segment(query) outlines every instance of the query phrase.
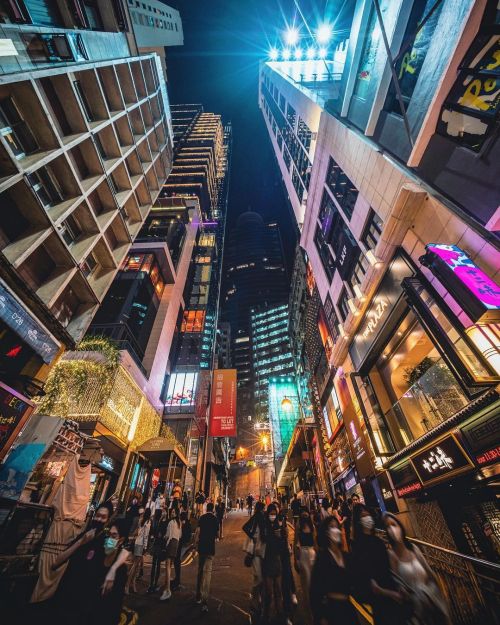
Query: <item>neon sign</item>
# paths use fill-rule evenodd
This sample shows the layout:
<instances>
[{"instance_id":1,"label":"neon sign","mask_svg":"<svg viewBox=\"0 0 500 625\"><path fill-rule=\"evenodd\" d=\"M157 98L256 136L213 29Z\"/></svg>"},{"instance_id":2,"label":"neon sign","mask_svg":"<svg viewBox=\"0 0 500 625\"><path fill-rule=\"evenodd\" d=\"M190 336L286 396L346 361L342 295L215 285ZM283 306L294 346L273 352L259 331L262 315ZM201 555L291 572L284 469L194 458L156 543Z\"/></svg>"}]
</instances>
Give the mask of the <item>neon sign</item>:
<instances>
[{"instance_id":1,"label":"neon sign","mask_svg":"<svg viewBox=\"0 0 500 625\"><path fill-rule=\"evenodd\" d=\"M419 491L422 490L422 486L420 482L414 482L412 483L407 485L403 487L397 489L397 494L400 498L401 497L407 496Z\"/></svg>"},{"instance_id":2,"label":"neon sign","mask_svg":"<svg viewBox=\"0 0 500 625\"><path fill-rule=\"evenodd\" d=\"M426 246L427 254L419 260L431 269L471 319L475 322L482 321L495 322L500 321L500 287L481 269L471 260L467 254L455 245L430 244Z\"/></svg>"}]
</instances>

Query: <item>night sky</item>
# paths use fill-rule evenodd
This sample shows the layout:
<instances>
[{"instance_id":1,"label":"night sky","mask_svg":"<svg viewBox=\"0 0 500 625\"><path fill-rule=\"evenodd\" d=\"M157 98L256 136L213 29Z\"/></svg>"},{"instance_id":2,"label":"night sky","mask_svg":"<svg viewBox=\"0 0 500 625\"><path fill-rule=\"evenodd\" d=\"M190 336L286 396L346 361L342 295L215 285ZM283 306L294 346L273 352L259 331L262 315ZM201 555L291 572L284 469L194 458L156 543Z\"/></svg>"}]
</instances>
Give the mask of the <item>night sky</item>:
<instances>
[{"instance_id":1,"label":"night sky","mask_svg":"<svg viewBox=\"0 0 500 625\"><path fill-rule=\"evenodd\" d=\"M266 59L269 48L276 42L276 38L294 18L296 11L293 0L182 0L166 3L180 9L184 32L184 47L167 48L167 70L171 103L202 103L207 111L219 113L233 124L233 155L230 188L228 228L232 227L239 214L250 208L262 214L265 221L277 220L280 226L288 265L291 270L296 239L296 230L266 129L257 101L259 61ZM315 5L323 7L326 1L319 0ZM305 11L307 2L301 1L301 8Z\"/></svg>"}]
</instances>

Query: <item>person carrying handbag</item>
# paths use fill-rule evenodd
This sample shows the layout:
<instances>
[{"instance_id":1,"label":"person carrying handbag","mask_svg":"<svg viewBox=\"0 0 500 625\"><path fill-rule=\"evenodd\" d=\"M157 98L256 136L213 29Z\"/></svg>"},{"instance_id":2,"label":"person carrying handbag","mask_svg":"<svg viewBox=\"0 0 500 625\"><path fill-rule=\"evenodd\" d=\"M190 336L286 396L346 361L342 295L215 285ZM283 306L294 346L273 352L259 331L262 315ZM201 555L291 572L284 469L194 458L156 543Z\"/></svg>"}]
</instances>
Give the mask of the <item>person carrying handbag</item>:
<instances>
[{"instance_id":1,"label":"person carrying handbag","mask_svg":"<svg viewBox=\"0 0 500 625\"><path fill-rule=\"evenodd\" d=\"M171 584L171 567L176 557L182 532L180 517L178 508L171 508L171 518L168 524L165 539L165 579L164 590L160 598L161 602L171 598L172 594L170 586Z\"/></svg>"},{"instance_id":2,"label":"person carrying handbag","mask_svg":"<svg viewBox=\"0 0 500 625\"><path fill-rule=\"evenodd\" d=\"M263 502L259 501L255 505L255 511L253 515L243 526L243 530L247 537L244 549L245 553L244 564L249 567L252 567L253 576L252 591L252 605L255 612L260 613L262 608L263 600L263 587L262 562L265 552L265 546L263 539L265 519L264 514L264 506Z\"/></svg>"}]
</instances>

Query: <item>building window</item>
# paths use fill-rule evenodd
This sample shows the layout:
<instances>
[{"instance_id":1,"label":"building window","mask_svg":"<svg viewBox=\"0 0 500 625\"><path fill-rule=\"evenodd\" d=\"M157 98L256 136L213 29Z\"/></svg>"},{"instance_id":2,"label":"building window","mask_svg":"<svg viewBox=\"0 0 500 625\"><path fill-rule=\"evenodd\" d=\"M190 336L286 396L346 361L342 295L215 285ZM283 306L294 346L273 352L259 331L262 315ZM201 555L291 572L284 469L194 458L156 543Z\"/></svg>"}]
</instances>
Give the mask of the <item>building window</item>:
<instances>
[{"instance_id":1,"label":"building window","mask_svg":"<svg viewBox=\"0 0 500 625\"><path fill-rule=\"evenodd\" d=\"M363 254L361 253L353 267L352 274L349 281L352 287L357 284L361 284L369 266L369 262Z\"/></svg>"},{"instance_id":2,"label":"building window","mask_svg":"<svg viewBox=\"0 0 500 625\"><path fill-rule=\"evenodd\" d=\"M52 206L63 201L64 195L57 182L49 166L46 166L27 176L27 178L39 200L45 208Z\"/></svg>"},{"instance_id":3,"label":"building window","mask_svg":"<svg viewBox=\"0 0 500 625\"><path fill-rule=\"evenodd\" d=\"M330 283L332 281L335 270L335 263L328 244L325 239L320 225L317 225L314 239L315 245L321 260L323 268Z\"/></svg>"},{"instance_id":4,"label":"building window","mask_svg":"<svg viewBox=\"0 0 500 625\"><path fill-rule=\"evenodd\" d=\"M333 303L329 294L328 294L325 300L324 309L325 316L328 327L331 335L334 341L337 339L339 333L338 328L339 322Z\"/></svg>"},{"instance_id":5,"label":"building window","mask_svg":"<svg viewBox=\"0 0 500 625\"><path fill-rule=\"evenodd\" d=\"M95 116L93 115L92 110L79 80L75 80L73 83L77 97L84 112L86 118L89 123L95 121Z\"/></svg>"},{"instance_id":6,"label":"building window","mask_svg":"<svg viewBox=\"0 0 500 625\"><path fill-rule=\"evenodd\" d=\"M74 215L70 215L59 227L58 229L61 236L67 245L70 246L78 240L82 233L82 230L77 220Z\"/></svg>"},{"instance_id":7,"label":"building window","mask_svg":"<svg viewBox=\"0 0 500 625\"><path fill-rule=\"evenodd\" d=\"M374 210L370 207L369 215L360 240L363 242L367 249L374 250L379 240L382 231L383 223L381 219Z\"/></svg>"},{"instance_id":8,"label":"building window","mask_svg":"<svg viewBox=\"0 0 500 625\"><path fill-rule=\"evenodd\" d=\"M181 327L181 332L186 333L199 333L203 331L205 319L205 310L186 310L184 312L183 319Z\"/></svg>"},{"instance_id":9,"label":"building window","mask_svg":"<svg viewBox=\"0 0 500 625\"><path fill-rule=\"evenodd\" d=\"M349 295L345 287L341 291L338 302L338 307L342 321L346 320L350 312L348 304Z\"/></svg>"},{"instance_id":10,"label":"building window","mask_svg":"<svg viewBox=\"0 0 500 625\"><path fill-rule=\"evenodd\" d=\"M286 104L285 97L281 94L280 93L279 102L279 107L282 112L285 113L286 108Z\"/></svg>"},{"instance_id":11,"label":"building window","mask_svg":"<svg viewBox=\"0 0 500 625\"><path fill-rule=\"evenodd\" d=\"M88 278L94 273L98 266L98 262L93 253L91 252L86 258L80 265L80 269L85 277Z\"/></svg>"},{"instance_id":12,"label":"building window","mask_svg":"<svg viewBox=\"0 0 500 625\"><path fill-rule=\"evenodd\" d=\"M436 3L436 0L415 0L413 6L404 36L402 40L405 50L400 50L399 57L395 64L395 68L403 101L406 109L409 104L435 30L443 3ZM401 109L392 80L386 103L385 110L401 115ZM426 20L422 28L416 33L419 25L425 18Z\"/></svg>"},{"instance_id":13,"label":"building window","mask_svg":"<svg viewBox=\"0 0 500 625\"><path fill-rule=\"evenodd\" d=\"M354 88L354 95L363 100L366 100L369 93L369 87L372 79L373 69L375 65L378 49L382 42L382 37L380 28L378 23L377 14L373 6L372 6L369 20L366 31L359 65ZM382 0L381 5L381 10L383 15L387 10L387 0Z\"/></svg>"},{"instance_id":14,"label":"building window","mask_svg":"<svg viewBox=\"0 0 500 625\"><path fill-rule=\"evenodd\" d=\"M351 181L331 156L330 158L326 178L326 184L346 216L349 220L352 216L354 208L358 195L358 191Z\"/></svg>"},{"instance_id":15,"label":"building window","mask_svg":"<svg viewBox=\"0 0 500 625\"><path fill-rule=\"evenodd\" d=\"M29 154L36 152L39 147L29 127L24 120L13 98L9 97L0 101L0 125L2 129L2 133L12 151L18 160Z\"/></svg>"}]
</instances>

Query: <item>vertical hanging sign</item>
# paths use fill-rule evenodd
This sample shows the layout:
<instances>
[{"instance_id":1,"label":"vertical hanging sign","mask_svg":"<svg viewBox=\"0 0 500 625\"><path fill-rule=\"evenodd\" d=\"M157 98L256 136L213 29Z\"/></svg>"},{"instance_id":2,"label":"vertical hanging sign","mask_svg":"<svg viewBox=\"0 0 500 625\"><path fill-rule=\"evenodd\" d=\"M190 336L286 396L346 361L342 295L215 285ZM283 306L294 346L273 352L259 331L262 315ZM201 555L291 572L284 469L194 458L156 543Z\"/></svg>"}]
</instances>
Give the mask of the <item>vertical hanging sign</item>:
<instances>
[{"instance_id":1,"label":"vertical hanging sign","mask_svg":"<svg viewBox=\"0 0 500 625\"><path fill-rule=\"evenodd\" d=\"M237 373L236 369L216 369L213 373L213 379L211 397L211 404L209 424L209 436L216 437L236 437L236 387Z\"/></svg>"}]
</instances>

